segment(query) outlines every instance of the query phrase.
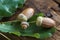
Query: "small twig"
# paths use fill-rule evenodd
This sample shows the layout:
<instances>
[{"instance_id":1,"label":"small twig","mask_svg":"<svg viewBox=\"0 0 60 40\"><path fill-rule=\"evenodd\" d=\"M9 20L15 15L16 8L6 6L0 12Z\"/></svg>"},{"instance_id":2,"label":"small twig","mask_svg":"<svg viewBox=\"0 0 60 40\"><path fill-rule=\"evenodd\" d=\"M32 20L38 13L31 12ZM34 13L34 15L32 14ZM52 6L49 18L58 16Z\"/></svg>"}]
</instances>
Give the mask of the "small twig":
<instances>
[{"instance_id":1,"label":"small twig","mask_svg":"<svg viewBox=\"0 0 60 40\"><path fill-rule=\"evenodd\" d=\"M13 21L1 22L0 21L0 25L2 23L13 22L18 22L20 20L13 20Z\"/></svg>"},{"instance_id":2,"label":"small twig","mask_svg":"<svg viewBox=\"0 0 60 40\"><path fill-rule=\"evenodd\" d=\"M18 20L14 20L12 21L6 21L9 22L19 22L17 21L21 22ZM35 23L37 21L30 21L32 22L28 22L31 23ZM1 23L7 23L5 22L0 22Z\"/></svg>"},{"instance_id":3,"label":"small twig","mask_svg":"<svg viewBox=\"0 0 60 40\"><path fill-rule=\"evenodd\" d=\"M37 21L31 21L33 22L28 22L31 23L35 23Z\"/></svg>"},{"instance_id":4,"label":"small twig","mask_svg":"<svg viewBox=\"0 0 60 40\"><path fill-rule=\"evenodd\" d=\"M7 39L8 40L12 40L9 38L5 35L1 33L0 34L1 35Z\"/></svg>"}]
</instances>

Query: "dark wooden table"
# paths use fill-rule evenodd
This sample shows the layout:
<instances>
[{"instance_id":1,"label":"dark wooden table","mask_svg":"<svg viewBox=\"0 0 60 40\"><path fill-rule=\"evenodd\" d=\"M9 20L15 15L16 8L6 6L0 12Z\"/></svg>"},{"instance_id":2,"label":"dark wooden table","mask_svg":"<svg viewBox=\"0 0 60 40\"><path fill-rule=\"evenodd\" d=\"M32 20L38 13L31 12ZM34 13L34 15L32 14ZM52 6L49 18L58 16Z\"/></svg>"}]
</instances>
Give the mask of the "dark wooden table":
<instances>
[{"instance_id":1,"label":"dark wooden table","mask_svg":"<svg viewBox=\"0 0 60 40\"><path fill-rule=\"evenodd\" d=\"M28 8L26 7L31 7L35 9L35 13L39 12L43 12L47 18L48 17L49 17L56 21L56 27L55 27L57 30L53 35L51 38L45 39L43 40L60 40L60 0L27 0L27 2L25 4L23 9ZM12 39L10 40L40 40L35 38L29 37L18 37L18 36L6 33L2 33L4 34L8 37ZM1 39L6 40L3 36L2 36L0 34L0 40L3 40Z\"/></svg>"}]
</instances>

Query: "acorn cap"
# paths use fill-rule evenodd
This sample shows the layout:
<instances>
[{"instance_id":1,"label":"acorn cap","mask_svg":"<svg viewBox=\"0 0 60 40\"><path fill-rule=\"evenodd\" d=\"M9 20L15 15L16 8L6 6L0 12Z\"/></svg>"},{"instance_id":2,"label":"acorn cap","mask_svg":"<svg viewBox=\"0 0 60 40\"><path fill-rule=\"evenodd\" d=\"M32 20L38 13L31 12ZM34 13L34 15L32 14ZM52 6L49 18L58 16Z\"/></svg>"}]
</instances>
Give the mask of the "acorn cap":
<instances>
[{"instance_id":1,"label":"acorn cap","mask_svg":"<svg viewBox=\"0 0 60 40\"><path fill-rule=\"evenodd\" d=\"M55 21L50 18L44 17L40 17L40 15L37 19L36 24L37 26L41 26L46 28L50 28L55 26L56 25Z\"/></svg>"},{"instance_id":2,"label":"acorn cap","mask_svg":"<svg viewBox=\"0 0 60 40\"><path fill-rule=\"evenodd\" d=\"M21 25L22 27L22 29L27 29L28 26L26 25Z\"/></svg>"},{"instance_id":3,"label":"acorn cap","mask_svg":"<svg viewBox=\"0 0 60 40\"><path fill-rule=\"evenodd\" d=\"M27 22L21 22L21 25L23 29L27 29L25 28L29 27L29 23Z\"/></svg>"},{"instance_id":4,"label":"acorn cap","mask_svg":"<svg viewBox=\"0 0 60 40\"><path fill-rule=\"evenodd\" d=\"M43 18L44 17L38 17L36 23L37 26L41 26Z\"/></svg>"},{"instance_id":5,"label":"acorn cap","mask_svg":"<svg viewBox=\"0 0 60 40\"><path fill-rule=\"evenodd\" d=\"M18 15L17 18L22 22L23 21L27 21L27 17L23 14L22 13Z\"/></svg>"}]
</instances>

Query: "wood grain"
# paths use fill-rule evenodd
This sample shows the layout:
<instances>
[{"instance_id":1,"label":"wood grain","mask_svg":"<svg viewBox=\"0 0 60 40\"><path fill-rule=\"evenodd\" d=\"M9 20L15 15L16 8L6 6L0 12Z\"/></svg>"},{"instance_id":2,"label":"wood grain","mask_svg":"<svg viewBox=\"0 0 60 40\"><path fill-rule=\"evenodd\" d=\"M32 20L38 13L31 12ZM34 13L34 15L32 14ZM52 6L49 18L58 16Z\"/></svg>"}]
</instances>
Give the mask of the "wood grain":
<instances>
[{"instance_id":1,"label":"wood grain","mask_svg":"<svg viewBox=\"0 0 60 40\"><path fill-rule=\"evenodd\" d=\"M28 7L31 7L34 8L35 11L35 13L42 12L45 14L46 17L48 17L51 16L50 18L51 18L56 21L56 27L55 27L58 30L53 35L51 38L45 39L44 40L60 40L60 0L27 0L25 4L23 9L29 8ZM6 34L6 33L2 33L4 34L13 40L40 40L35 38L32 38L32 37L18 37L16 35ZM2 39L5 40L5 39ZM52 16L51 15L52 15ZM0 38L1 38L1 37Z\"/></svg>"}]
</instances>

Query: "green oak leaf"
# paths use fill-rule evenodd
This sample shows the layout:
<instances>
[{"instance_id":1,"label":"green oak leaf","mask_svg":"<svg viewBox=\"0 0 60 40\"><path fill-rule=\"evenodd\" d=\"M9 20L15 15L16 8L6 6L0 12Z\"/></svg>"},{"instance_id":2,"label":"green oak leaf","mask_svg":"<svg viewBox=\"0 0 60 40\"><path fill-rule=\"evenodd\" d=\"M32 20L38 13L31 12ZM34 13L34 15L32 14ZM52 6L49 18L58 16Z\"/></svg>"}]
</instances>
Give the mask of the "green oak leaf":
<instances>
[{"instance_id":1,"label":"green oak leaf","mask_svg":"<svg viewBox=\"0 0 60 40\"><path fill-rule=\"evenodd\" d=\"M0 0L0 18L5 17L9 17L13 15L18 7L20 8L22 8L22 6L25 2L25 0ZM19 6L20 6L21 7L19 7Z\"/></svg>"},{"instance_id":2,"label":"green oak leaf","mask_svg":"<svg viewBox=\"0 0 60 40\"><path fill-rule=\"evenodd\" d=\"M52 28L47 29L42 27L37 27L35 22L32 21L35 21L30 19L29 22L30 26L26 29L22 29L19 21L15 20L17 21L13 21L5 22L0 23L0 31L2 32L6 32L14 34L20 36L28 36L38 38L42 39L47 38L52 36L56 29L54 27ZM35 20L38 16L36 15L32 17L34 18L36 16Z\"/></svg>"},{"instance_id":3,"label":"green oak leaf","mask_svg":"<svg viewBox=\"0 0 60 40\"><path fill-rule=\"evenodd\" d=\"M6 23L0 23L0 31L5 32L12 33L18 35L20 35L20 33L17 26L16 28L13 23L9 22L4 22Z\"/></svg>"}]
</instances>

